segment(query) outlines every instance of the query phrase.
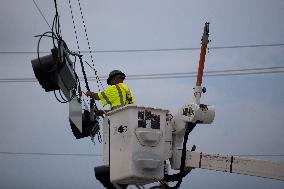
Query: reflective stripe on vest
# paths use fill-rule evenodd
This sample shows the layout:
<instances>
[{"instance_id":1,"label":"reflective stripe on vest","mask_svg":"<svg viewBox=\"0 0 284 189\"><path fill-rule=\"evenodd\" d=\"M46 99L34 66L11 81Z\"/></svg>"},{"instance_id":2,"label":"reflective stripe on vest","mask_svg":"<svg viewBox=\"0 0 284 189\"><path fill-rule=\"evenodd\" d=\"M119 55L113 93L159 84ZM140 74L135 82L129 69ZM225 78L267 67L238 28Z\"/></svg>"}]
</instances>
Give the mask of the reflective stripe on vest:
<instances>
[{"instance_id":1,"label":"reflective stripe on vest","mask_svg":"<svg viewBox=\"0 0 284 189\"><path fill-rule=\"evenodd\" d=\"M126 102L125 100L124 105L133 104L132 101L132 94L129 88L127 86L127 88L120 86L119 86L121 90L123 90L126 94Z\"/></svg>"},{"instance_id":2,"label":"reflective stripe on vest","mask_svg":"<svg viewBox=\"0 0 284 189\"><path fill-rule=\"evenodd\" d=\"M121 89L118 84L116 85L115 85L118 91L120 100L120 106L124 106L123 94L122 93Z\"/></svg>"}]
</instances>

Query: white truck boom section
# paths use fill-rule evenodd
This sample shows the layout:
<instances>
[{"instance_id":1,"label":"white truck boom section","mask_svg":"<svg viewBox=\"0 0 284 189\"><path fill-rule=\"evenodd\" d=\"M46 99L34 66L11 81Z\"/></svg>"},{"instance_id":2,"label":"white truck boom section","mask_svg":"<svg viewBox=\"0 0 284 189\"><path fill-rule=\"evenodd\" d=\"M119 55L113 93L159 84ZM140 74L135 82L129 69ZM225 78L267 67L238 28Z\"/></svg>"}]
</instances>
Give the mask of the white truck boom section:
<instances>
[{"instance_id":1,"label":"white truck boom section","mask_svg":"<svg viewBox=\"0 0 284 189\"><path fill-rule=\"evenodd\" d=\"M251 158L235 156L215 154L208 154L201 152L192 151L187 151L186 158L186 163L185 165L186 169L191 169L198 168L210 170L220 171L229 173L233 173L245 175L254 176L284 181L284 162L275 162L264 160L259 160ZM175 155L181 157L181 152Z\"/></svg>"}]
</instances>

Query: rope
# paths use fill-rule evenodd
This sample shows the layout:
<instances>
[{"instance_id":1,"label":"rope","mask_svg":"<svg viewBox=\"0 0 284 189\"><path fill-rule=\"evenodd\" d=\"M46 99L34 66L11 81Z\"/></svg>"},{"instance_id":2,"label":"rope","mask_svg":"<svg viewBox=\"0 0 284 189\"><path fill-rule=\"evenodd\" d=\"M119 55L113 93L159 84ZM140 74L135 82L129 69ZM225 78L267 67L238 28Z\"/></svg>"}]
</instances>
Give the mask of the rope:
<instances>
[{"instance_id":1,"label":"rope","mask_svg":"<svg viewBox=\"0 0 284 189\"><path fill-rule=\"evenodd\" d=\"M68 0L70 12L72 20L74 32L75 33L75 37L78 51L79 54L81 54L80 49L78 38L76 27L75 23L74 18L72 7L71 2L72 1Z\"/></svg>"},{"instance_id":2,"label":"rope","mask_svg":"<svg viewBox=\"0 0 284 189\"><path fill-rule=\"evenodd\" d=\"M84 18L81 4L80 0L77 1L79 6L81 17L81 18L83 25L86 38L88 46L88 49L90 54L91 62L93 67L94 73L95 71L95 76L99 92L100 92L100 84L101 86L104 91L104 88L100 79L97 73L97 71L94 67L94 59L92 53L91 54L92 50L90 44L88 35L86 26Z\"/></svg>"}]
</instances>

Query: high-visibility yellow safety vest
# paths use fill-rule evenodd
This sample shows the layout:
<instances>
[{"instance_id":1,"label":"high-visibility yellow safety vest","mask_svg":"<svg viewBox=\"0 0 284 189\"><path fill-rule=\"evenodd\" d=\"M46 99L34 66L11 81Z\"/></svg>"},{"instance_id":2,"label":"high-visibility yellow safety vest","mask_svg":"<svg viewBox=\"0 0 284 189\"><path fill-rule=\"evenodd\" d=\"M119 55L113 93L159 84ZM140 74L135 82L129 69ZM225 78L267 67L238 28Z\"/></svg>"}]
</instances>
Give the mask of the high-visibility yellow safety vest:
<instances>
[{"instance_id":1,"label":"high-visibility yellow safety vest","mask_svg":"<svg viewBox=\"0 0 284 189\"><path fill-rule=\"evenodd\" d=\"M114 109L122 107L129 104L134 104L134 97L130 89L123 83L118 83L120 84L112 85L102 92L99 92L98 95L100 99L104 106L110 103L111 109Z\"/></svg>"}]
</instances>

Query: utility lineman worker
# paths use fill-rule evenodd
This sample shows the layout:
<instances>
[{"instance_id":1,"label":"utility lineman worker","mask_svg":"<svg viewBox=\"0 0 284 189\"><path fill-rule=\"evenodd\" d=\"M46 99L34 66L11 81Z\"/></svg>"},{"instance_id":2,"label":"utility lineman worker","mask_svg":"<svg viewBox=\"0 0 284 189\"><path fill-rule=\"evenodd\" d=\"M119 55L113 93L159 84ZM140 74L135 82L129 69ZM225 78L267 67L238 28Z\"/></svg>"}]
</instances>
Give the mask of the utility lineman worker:
<instances>
[{"instance_id":1,"label":"utility lineman worker","mask_svg":"<svg viewBox=\"0 0 284 189\"><path fill-rule=\"evenodd\" d=\"M97 93L90 91L86 91L86 96L88 96L96 100L100 100L103 104L104 106L108 104L110 105L112 111L113 110L122 107L129 104L134 104L134 97L130 89L123 82L126 76L124 73L119 70L114 70L112 71L111 71L107 80L107 84L110 85L107 89L102 92ZM100 112L98 113L103 113L101 112Z\"/></svg>"},{"instance_id":2,"label":"utility lineman worker","mask_svg":"<svg viewBox=\"0 0 284 189\"><path fill-rule=\"evenodd\" d=\"M124 73L119 70L113 70L112 73L111 71L107 80L107 84L110 85L107 89L102 92L97 93L90 91L86 91L86 96L88 96L96 100L100 100L103 104L104 106L108 104L110 104L111 110L113 110L124 106L130 104L134 104L134 97L130 89L123 82L126 76ZM110 188L112 189L116 188L110 181L110 171L109 167L103 166L101 166L96 168L96 177L106 188ZM128 185L125 185L119 184L119 188L126 189ZM98 115L102 115L104 111L100 110L95 113Z\"/></svg>"}]
</instances>

